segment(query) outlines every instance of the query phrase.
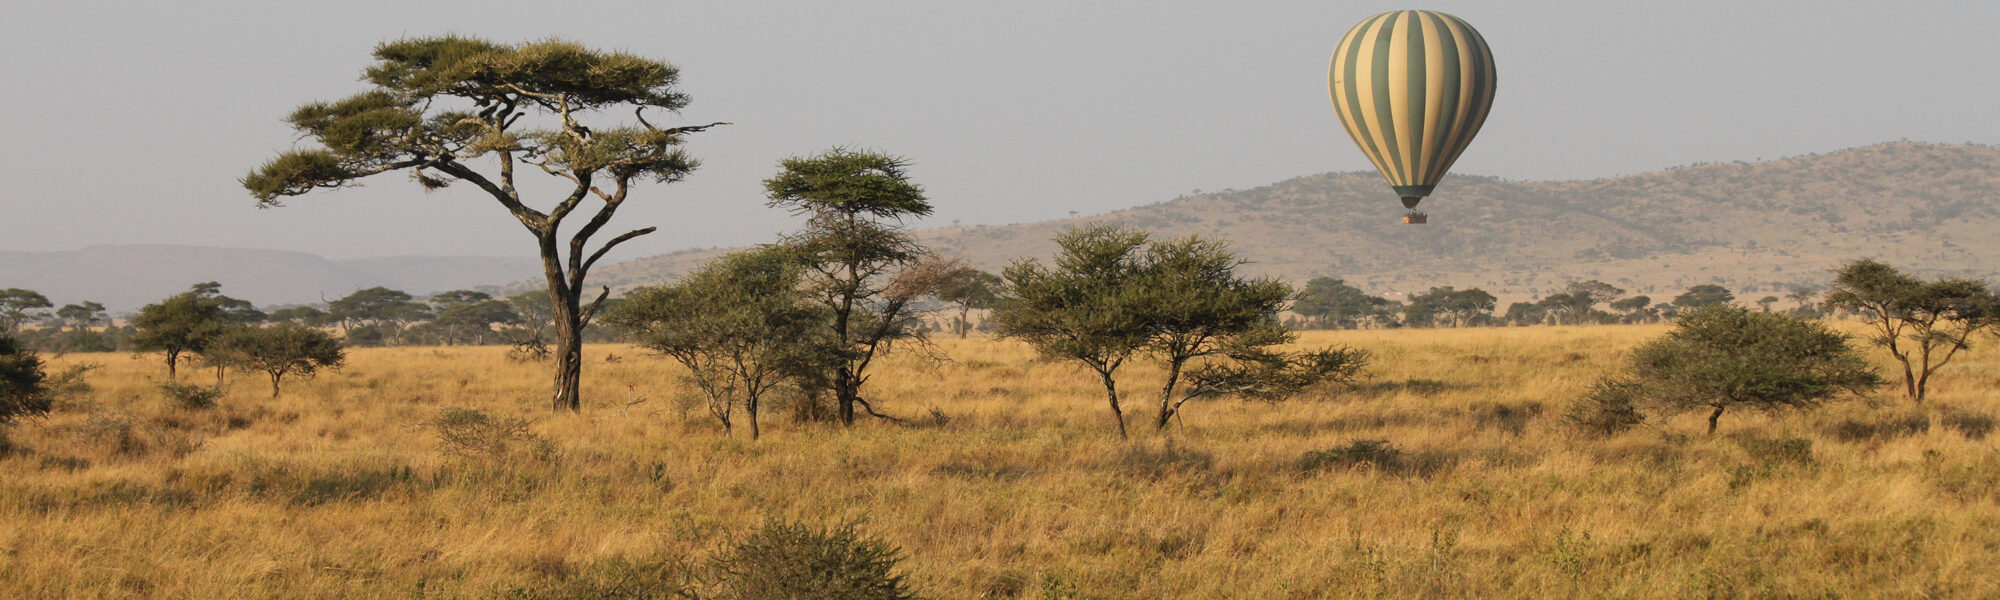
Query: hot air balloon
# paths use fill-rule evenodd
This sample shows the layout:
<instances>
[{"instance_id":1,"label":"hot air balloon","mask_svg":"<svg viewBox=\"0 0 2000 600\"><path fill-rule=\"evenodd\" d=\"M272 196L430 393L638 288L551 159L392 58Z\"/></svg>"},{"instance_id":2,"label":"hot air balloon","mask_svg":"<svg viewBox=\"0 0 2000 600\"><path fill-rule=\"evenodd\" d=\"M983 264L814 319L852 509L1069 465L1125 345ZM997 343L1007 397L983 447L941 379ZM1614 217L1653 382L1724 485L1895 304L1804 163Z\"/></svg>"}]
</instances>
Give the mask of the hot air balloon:
<instances>
[{"instance_id":1,"label":"hot air balloon","mask_svg":"<svg viewBox=\"0 0 2000 600\"><path fill-rule=\"evenodd\" d=\"M1333 55L1329 72L1329 90L1336 114L1350 136L1384 176L1409 212L1403 223L1425 223L1427 216L1413 209L1432 190L1482 127L1492 103L1497 79L1490 49L1478 31L1457 17L1433 11L1407 10L1384 13L1364 20L1344 35Z\"/></svg>"}]
</instances>

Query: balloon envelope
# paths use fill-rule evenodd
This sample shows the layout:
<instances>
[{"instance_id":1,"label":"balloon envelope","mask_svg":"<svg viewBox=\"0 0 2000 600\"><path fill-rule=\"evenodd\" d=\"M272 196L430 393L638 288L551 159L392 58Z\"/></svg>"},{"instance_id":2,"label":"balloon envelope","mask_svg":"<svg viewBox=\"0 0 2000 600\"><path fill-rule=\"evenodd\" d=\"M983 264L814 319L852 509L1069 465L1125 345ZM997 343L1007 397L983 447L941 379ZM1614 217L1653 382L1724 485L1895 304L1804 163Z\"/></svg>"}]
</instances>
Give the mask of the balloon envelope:
<instances>
[{"instance_id":1,"label":"balloon envelope","mask_svg":"<svg viewBox=\"0 0 2000 600\"><path fill-rule=\"evenodd\" d=\"M1490 50L1476 29L1457 17L1432 11L1408 10L1380 14L1365 20L1348 32L1336 48L1329 71L1329 89L1334 109L1346 131L1381 172L1409 209L1430 192L1482 127L1492 103L1497 78Z\"/></svg>"}]
</instances>

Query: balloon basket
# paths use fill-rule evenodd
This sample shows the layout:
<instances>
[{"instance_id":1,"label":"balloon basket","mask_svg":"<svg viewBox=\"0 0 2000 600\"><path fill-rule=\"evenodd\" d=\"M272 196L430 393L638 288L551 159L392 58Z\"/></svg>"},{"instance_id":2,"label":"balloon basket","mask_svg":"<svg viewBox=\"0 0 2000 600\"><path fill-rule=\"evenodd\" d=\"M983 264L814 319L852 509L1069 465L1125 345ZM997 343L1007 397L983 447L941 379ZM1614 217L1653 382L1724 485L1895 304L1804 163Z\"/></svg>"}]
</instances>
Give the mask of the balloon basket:
<instances>
[{"instance_id":1,"label":"balloon basket","mask_svg":"<svg viewBox=\"0 0 2000 600\"><path fill-rule=\"evenodd\" d=\"M1401 218L1401 223L1406 224L1423 224L1427 223L1427 214L1420 212L1411 211Z\"/></svg>"}]
</instances>

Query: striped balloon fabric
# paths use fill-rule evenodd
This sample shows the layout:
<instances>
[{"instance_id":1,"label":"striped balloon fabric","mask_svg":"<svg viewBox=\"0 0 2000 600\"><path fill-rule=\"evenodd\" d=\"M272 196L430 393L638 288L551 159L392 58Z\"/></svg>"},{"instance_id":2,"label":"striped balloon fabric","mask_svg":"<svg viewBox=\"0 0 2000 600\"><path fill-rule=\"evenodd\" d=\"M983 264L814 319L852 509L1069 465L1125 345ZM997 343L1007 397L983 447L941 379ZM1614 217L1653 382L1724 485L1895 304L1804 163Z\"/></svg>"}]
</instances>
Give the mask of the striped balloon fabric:
<instances>
[{"instance_id":1,"label":"striped balloon fabric","mask_svg":"<svg viewBox=\"0 0 2000 600\"><path fill-rule=\"evenodd\" d=\"M1344 35L1330 62L1329 90L1336 113L1350 136L1384 175L1408 209L1427 196L1481 128L1493 101L1497 78L1491 52L1482 36L1462 19L1442 13L1417 9L1380 14L1365 20Z\"/></svg>"}]
</instances>

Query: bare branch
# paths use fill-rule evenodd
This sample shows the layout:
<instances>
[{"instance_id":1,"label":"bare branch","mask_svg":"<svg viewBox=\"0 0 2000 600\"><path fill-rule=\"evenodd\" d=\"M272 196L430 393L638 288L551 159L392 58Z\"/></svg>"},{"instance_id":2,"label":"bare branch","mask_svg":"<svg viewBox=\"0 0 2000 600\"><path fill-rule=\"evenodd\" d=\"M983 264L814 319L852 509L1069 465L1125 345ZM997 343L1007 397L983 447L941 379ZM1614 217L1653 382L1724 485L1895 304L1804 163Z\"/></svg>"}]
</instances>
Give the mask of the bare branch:
<instances>
[{"instance_id":1,"label":"bare branch","mask_svg":"<svg viewBox=\"0 0 2000 600\"><path fill-rule=\"evenodd\" d=\"M580 270L574 271L578 273L586 273L595 262L615 246L625 241L657 231L657 227L647 227L641 229L628 232L612 239L583 262Z\"/></svg>"}]
</instances>

